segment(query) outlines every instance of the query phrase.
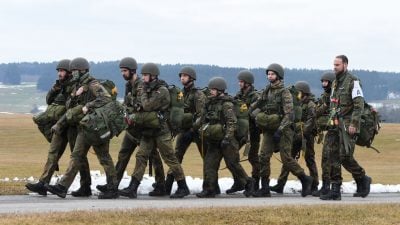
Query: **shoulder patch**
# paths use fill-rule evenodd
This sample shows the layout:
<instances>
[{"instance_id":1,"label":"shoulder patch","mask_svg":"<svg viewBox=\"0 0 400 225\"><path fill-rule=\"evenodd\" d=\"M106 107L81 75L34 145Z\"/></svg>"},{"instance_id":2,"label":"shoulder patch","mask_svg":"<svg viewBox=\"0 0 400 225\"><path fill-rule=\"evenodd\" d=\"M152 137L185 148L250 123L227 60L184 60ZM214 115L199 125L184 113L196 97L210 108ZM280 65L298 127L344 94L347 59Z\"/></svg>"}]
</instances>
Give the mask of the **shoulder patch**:
<instances>
[{"instance_id":1,"label":"shoulder patch","mask_svg":"<svg viewBox=\"0 0 400 225\"><path fill-rule=\"evenodd\" d=\"M352 99L356 98L357 97L364 97L363 94L362 87L361 89L360 83L357 79L356 81L355 79L352 92Z\"/></svg>"}]
</instances>

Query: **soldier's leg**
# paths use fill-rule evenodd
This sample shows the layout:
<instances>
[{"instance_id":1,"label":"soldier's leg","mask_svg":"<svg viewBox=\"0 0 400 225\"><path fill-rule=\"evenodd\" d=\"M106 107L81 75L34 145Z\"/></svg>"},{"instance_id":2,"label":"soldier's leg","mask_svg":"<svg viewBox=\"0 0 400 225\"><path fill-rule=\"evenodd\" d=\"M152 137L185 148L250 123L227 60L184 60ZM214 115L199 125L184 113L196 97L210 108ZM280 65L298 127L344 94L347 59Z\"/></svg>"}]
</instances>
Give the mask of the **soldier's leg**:
<instances>
[{"instance_id":1,"label":"soldier's leg","mask_svg":"<svg viewBox=\"0 0 400 225\"><path fill-rule=\"evenodd\" d=\"M322 200L340 200L341 198L340 187L342 183L341 167L340 154L341 143L341 138L339 137L339 133L337 129L332 129L327 132L326 137L327 145L328 152L330 152L329 156L330 172L330 182L332 186L331 189L324 194L321 193L320 198Z\"/></svg>"},{"instance_id":2,"label":"soldier's leg","mask_svg":"<svg viewBox=\"0 0 400 225\"><path fill-rule=\"evenodd\" d=\"M89 188L90 191L91 182L91 178L89 164L88 159L86 154L81 160L81 165L79 169L80 177L80 186L82 187ZM68 142L70 146L71 152L72 152L75 146L76 141L78 133L78 129L76 126L72 126L68 128L67 137L68 135Z\"/></svg>"},{"instance_id":3,"label":"soldier's leg","mask_svg":"<svg viewBox=\"0 0 400 225\"><path fill-rule=\"evenodd\" d=\"M185 176L182 168L176 156L172 146L172 139L171 134L168 133L161 135L156 138L156 145L159 151L162 158L172 172L174 176L177 181L185 179Z\"/></svg>"},{"instance_id":4,"label":"soldier's leg","mask_svg":"<svg viewBox=\"0 0 400 225\"><path fill-rule=\"evenodd\" d=\"M44 167L43 172L39 179L39 181L43 182L44 183L49 183L54 172L57 168L58 166L58 162L64 151L66 147L68 142L67 137L66 139L64 135L53 134L52 140L51 141L47 159L46 163Z\"/></svg>"},{"instance_id":5,"label":"soldier's leg","mask_svg":"<svg viewBox=\"0 0 400 225\"><path fill-rule=\"evenodd\" d=\"M176 138L175 149L175 153L179 163L182 163L183 159L184 156L188 148L192 142L193 140L193 132L189 131L185 131L187 132L182 132L178 134Z\"/></svg>"},{"instance_id":6,"label":"soldier's leg","mask_svg":"<svg viewBox=\"0 0 400 225\"><path fill-rule=\"evenodd\" d=\"M290 127L286 127L282 132L282 134L279 145L280 150L280 154L283 165L293 174L298 177L302 184L302 190L301 195L304 197L311 194L311 187L313 180L313 178L305 174L303 169L300 166L296 160L292 157L291 153L293 138L293 129Z\"/></svg>"},{"instance_id":7,"label":"soldier's leg","mask_svg":"<svg viewBox=\"0 0 400 225\"><path fill-rule=\"evenodd\" d=\"M255 125L251 125L251 120L250 123L250 149L248 155L248 159L252 167L252 177L259 180L260 174L260 162L259 158L260 138L260 130Z\"/></svg>"},{"instance_id":8,"label":"soldier's leg","mask_svg":"<svg viewBox=\"0 0 400 225\"><path fill-rule=\"evenodd\" d=\"M118 160L115 167L116 168L117 178L118 183L120 182L122 178L127 166L134 151L138 144L138 142L131 137L130 134L126 133L129 131L124 131L126 132L122 141L120 150L119 151L118 156Z\"/></svg>"},{"instance_id":9,"label":"soldier's leg","mask_svg":"<svg viewBox=\"0 0 400 225\"><path fill-rule=\"evenodd\" d=\"M161 159L160 154L156 147L154 147L151 153L152 162L155 173L155 182L158 183L163 184L165 180L165 177L163 164Z\"/></svg>"},{"instance_id":10,"label":"soldier's leg","mask_svg":"<svg viewBox=\"0 0 400 225\"><path fill-rule=\"evenodd\" d=\"M136 154L136 162L134 171L132 175L136 180L140 182L142 179L146 169L148 160L151 154L151 153L155 146L155 142L153 137L145 137L145 136L141 138L139 149L137 153Z\"/></svg>"},{"instance_id":11,"label":"soldier's leg","mask_svg":"<svg viewBox=\"0 0 400 225\"><path fill-rule=\"evenodd\" d=\"M215 184L218 180L218 171L222 158L222 154L220 150L219 149L219 144L217 143L209 143L208 146L209 147L204 159L204 169L203 180L204 178L203 187L203 191L196 196L200 197L213 197L217 194L216 191Z\"/></svg>"},{"instance_id":12,"label":"soldier's leg","mask_svg":"<svg viewBox=\"0 0 400 225\"><path fill-rule=\"evenodd\" d=\"M305 158L306 164L308 168L310 173L309 173L312 178L313 176L312 191L316 191L318 188L319 180L318 176L318 172L315 159L314 139L314 138L312 135L311 137L307 137L306 150L305 154Z\"/></svg>"},{"instance_id":13,"label":"soldier's leg","mask_svg":"<svg viewBox=\"0 0 400 225\"><path fill-rule=\"evenodd\" d=\"M273 152L273 150L277 147L275 143L272 138L272 134L268 132L264 131L263 134L262 144L261 145L259 158L260 160L260 172L261 184L261 188L255 192L253 196L256 197L271 197L269 185L270 177L270 162Z\"/></svg>"},{"instance_id":14,"label":"soldier's leg","mask_svg":"<svg viewBox=\"0 0 400 225\"><path fill-rule=\"evenodd\" d=\"M322 180L322 185L321 189L316 192L313 192L313 196L314 196L318 197L322 195L326 195L329 192L330 188L330 175L331 171L330 158L329 159L330 153L330 148L328 139L329 139L327 135L326 134L323 144L322 149L321 166L322 172L321 176Z\"/></svg>"},{"instance_id":15,"label":"soldier's leg","mask_svg":"<svg viewBox=\"0 0 400 225\"><path fill-rule=\"evenodd\" d=\"M107 183L108 184L110 188L115 188L118 184L117 180L115 167L112 159L110 154L109 153L109 140L105 143L100 145L94 145L93 148L99 161L99 162L104 169L106 175Z\"/></svg>"},{"instance_id":16,"label":"soldier's leg","mask_svg":"<svg viewBox=\"0 0 400 225\"><path fill-rule=\"evenodd\" d=\"M68 189L72 183L78 171L85 162L87 159L87 154L89 150L90 146L86 141L84 136L82 132L78 132L78 136L77 136L73 152L72 152L68 168L67 168L66 172L61 179L59 183L60 184Z\"/></svg>"}]
</instances>

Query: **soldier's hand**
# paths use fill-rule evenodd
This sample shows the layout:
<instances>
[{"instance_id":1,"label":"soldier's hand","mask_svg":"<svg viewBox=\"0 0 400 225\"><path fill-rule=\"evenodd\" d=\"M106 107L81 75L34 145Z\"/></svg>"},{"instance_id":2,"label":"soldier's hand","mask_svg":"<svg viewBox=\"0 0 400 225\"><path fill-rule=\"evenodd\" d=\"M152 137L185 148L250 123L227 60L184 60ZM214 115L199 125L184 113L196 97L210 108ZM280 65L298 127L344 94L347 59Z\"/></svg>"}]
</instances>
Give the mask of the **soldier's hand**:
<instances>
[{"instance_id":1,"label":"soldier's hand","mask_svg":"<svg viewBox=\"0 0 400 225\"><path fill-rule=\"evenodd\" d=\"M227 147L228 147L228 146L230 143L231 142L227 139L225 138L221 141L220 146L223 150L224 149Z\"/></svg>"},{"instance_id":2,"label":"soldier's hand","mask_svg":"<svg viewBox=\"0 0 400 225\"><path fill-rule=\"evenodd\" d=\"M348 131L348 132L352 137L356 132L357 130L354 126L350 125Z\"/></svg>"},{"instance_id":3,"label":"soldier's hand","mask_svg":"<svg viewBox=\"0 0 400 225\"><path fill-rule=\"evenodd\" d=\"M86 114L87 113L89 109L88 109L85 105L82 109L83 114Z\"/></svg>"},{"instance_id":4,"label":"soldier's hand","mask_svg":"<svg viewBox=\"0 0 400 225\"><path fill-rule=\"evenodd\" d=\"M54 124L51 128L51 132L59 135L60 134L61 134L62 129L60 125L58 123Z\"/></svg>"},{"instance_id":5,"label":"soldier's hand","mask_svg":"<svg viewBox=\"0 0 400 225\"><path fill-rule=\"evenodd\" d=\"M278 130L273 134L273 138L272 136L274 142L279 143L280 141L282 132L279 130Z\"/></svg>"}]
</instances>

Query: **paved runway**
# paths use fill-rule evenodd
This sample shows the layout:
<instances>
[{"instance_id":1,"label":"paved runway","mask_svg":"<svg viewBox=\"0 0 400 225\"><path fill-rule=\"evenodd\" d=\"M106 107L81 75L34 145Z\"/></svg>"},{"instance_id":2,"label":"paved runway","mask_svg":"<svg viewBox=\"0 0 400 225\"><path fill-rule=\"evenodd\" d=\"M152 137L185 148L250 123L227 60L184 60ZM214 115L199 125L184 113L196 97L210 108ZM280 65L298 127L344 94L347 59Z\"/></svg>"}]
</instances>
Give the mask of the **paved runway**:
<instances>
[{"instance_id":1,"label":"paved runway","mask_svg":"<svg viewBox=\"0 0 400 225\"><path fill-rule=\"evenodd\" d=\"M171 199L168 197L158 197L140 196L136 199L130 199L122 197L118 199L106 200L100 200L95 196L88 198L76 198L68 195L66 199L61 199L54 195L44 197L37 195L32 195L0 196L0 213L34 213L57 212L64 212L78 210L116 210L141 208L143 209L160 208L164 209L169 208L197 208L243 206L271 206L294 205L309 205L332 204L371 204L394 203L400 204L400 193L372 193L366 198L359 198L352 197L352 194L342 194L342 201L323 201L316 197L309 196L304 198L297 194L287 194L281 195L275 194L270 198L245 198L242 194L228 195L223 194L213 199L200 199L192 195L182 199Z\"/></svg>"}]
</instances>

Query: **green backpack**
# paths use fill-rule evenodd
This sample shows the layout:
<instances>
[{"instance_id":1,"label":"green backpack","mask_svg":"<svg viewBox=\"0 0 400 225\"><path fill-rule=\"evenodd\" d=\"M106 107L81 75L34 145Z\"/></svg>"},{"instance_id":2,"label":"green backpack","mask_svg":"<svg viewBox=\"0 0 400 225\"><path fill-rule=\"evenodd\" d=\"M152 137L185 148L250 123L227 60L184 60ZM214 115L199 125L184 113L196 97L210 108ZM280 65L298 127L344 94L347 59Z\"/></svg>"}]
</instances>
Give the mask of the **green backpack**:
<instances>
[{"instance_id":1,"label":"green backpack","mask_svg":"<svg viewBox=\"0 0 400 225\"><path fill-rule=\"evenodd\" d=\"M356 144L360 146L364 146L368 148L372 148L378 152L380 152L376 149L372 145L375 135L377 135L380 128L380 118L379 114L372 106L365 102L364 103L364 108L363 112L361 116L360 127L360 132L357 137Z\"/></svg>"},{"instance_id":2,"label":"green backpack","mask_svg":"<svg viewBox=\"0 0 400 225\"><path fill-rule=\"evenodd\" d=\"M167 121L170 127L172 133L175 134L181 130L183 124L182 122L184 118L184 97L183 93L180 88L174 85L168 85L167 88L169 92L170 96L169 116Z\"/></svg>"},{"instance_id":3,"label":"green backpack","mask_svg":"<svg viewBox=\"0 0 400 225\"><path fill-rule=\"evenodd\" d=\"M118 92L117 88L115 84L112 80L104 79L98 79L98 80L100 83L107 91L111 96L113 100L116 100Z\"/></svg>"}]
</instances>

